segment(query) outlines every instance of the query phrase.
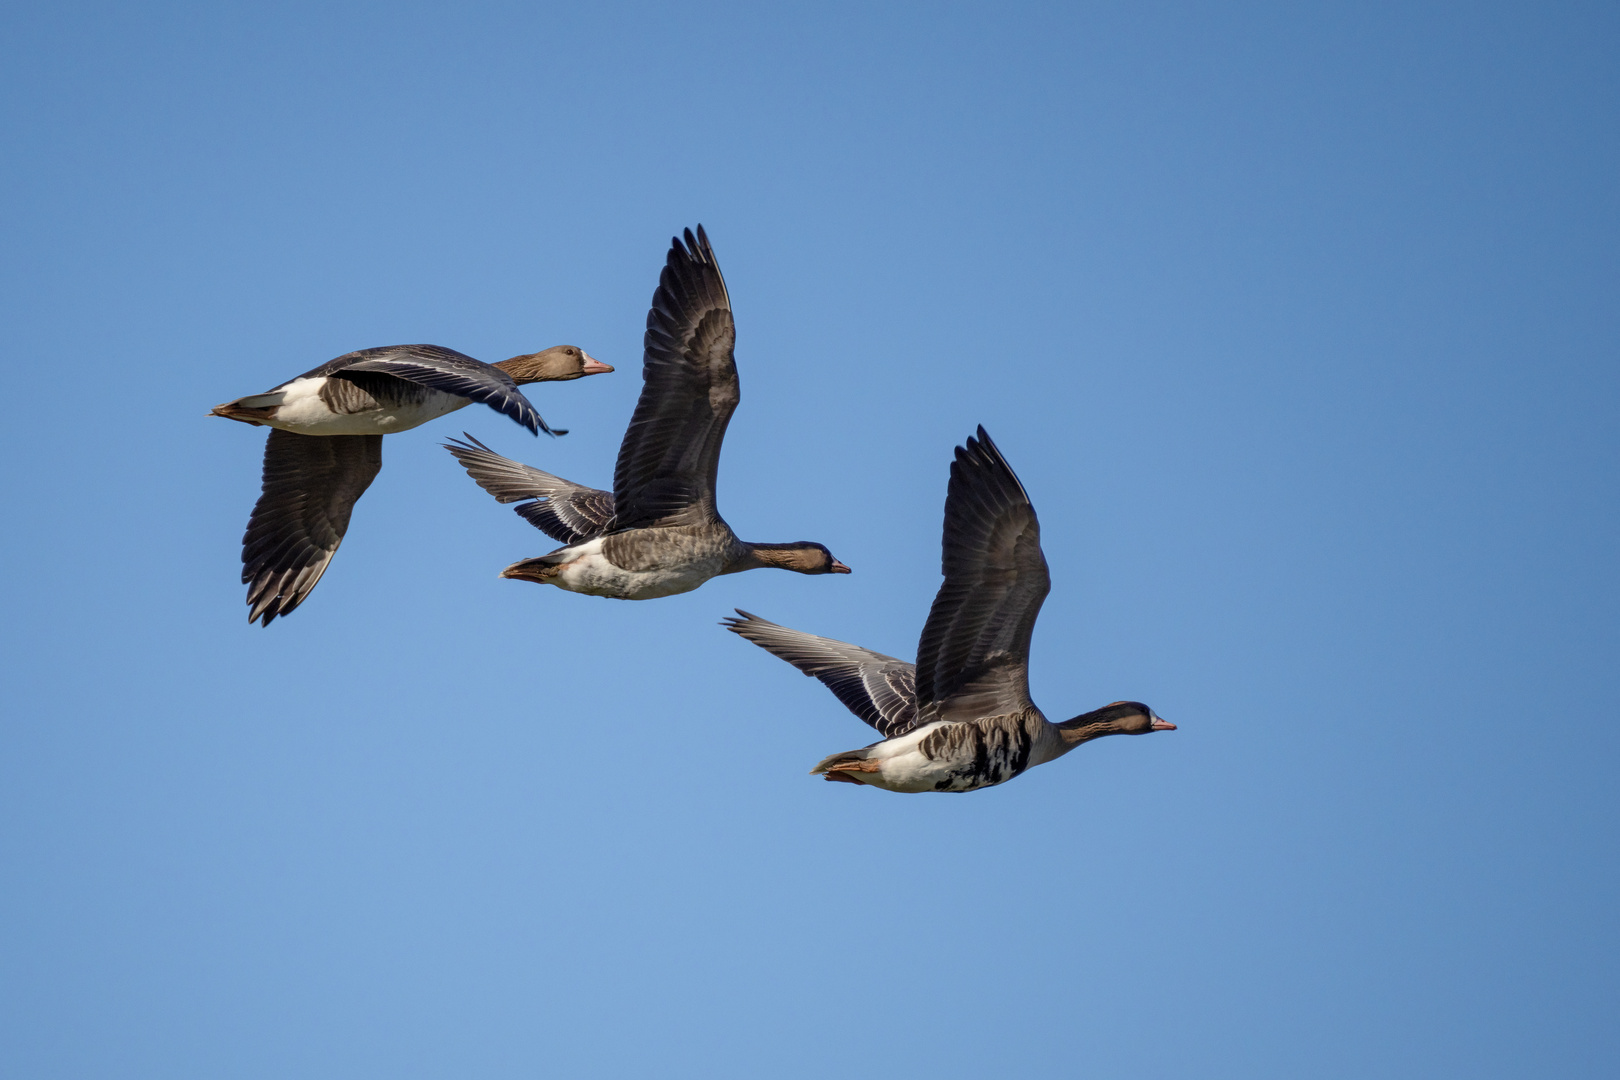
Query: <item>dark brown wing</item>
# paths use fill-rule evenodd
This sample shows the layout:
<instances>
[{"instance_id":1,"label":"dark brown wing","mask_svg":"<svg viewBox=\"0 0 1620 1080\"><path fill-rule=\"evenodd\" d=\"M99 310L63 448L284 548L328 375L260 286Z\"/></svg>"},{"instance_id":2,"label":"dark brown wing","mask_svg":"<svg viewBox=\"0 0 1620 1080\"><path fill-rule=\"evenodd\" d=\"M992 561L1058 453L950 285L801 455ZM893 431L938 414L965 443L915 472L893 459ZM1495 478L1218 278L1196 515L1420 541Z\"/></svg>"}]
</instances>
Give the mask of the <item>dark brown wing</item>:
<instances>
[{"instance_id":1,"label":"dark brown wing","mask_svg":"<svg viewBox=\"0 0 1620 1080\"><path fill-rule=\"evenodd\" d=\"M888 739L912 730L917 720L915 665L859 646L782 627L737 608L738 617L726 617L722 625L824 683L844 705Z\"/></svg>"},{"instance_id":2,"label":"dark brown wing","mask_svg":"<svg viewBox=\"0 0 1620 1080\"><path fill-rule=\"evenodd\" d=\"M334 359L301 377L320 375L344 377L346 372L372 373L390 376L412 383L486 404L536 433L543 430L552 435L566 435L566 430L549 428L510 376L501 369L445 347L427 344L382 347L360 350Z\"/></svg>"},{"instance_id":3,"label":"dark brown wing","mask_svg":"<svg viewBox=\"0 0 1620 1080\"><path fill-rule=\"evenodd\" d=\"M920 721L980 719L1030 707L1027 674L1030 639L1039 610L1050 588L1049 572L1040 545L1037 515L1017 478L982 426L954 455L945 510L942 568L945 579L932 606L919 643L917 680Z\"/></svg>"},{"instance_id":4,"label":"dark brown wing","mask_svg":"<svg viewBox=\"0 0 1620 1080\"><path fill-rule=\"evenodd\" d=\"M547 535L565 544L572 544L603 535L614 514L614 499L611 493L582 486L498 455L469 434L464 433L466 442L453 439L444 444L479 485L502 503L519 503L513 510Z\"/></svg>"},{"instance_id":5,"label":"dark brown wing","mask_svg":"<svg viewBox=\"0 0 1620 1080\"><path fill-rule=\"evenodd\" d=\"M243 541L243 582L248 585L247 602L250 607L250 622L261 620L266 627L276 616L285 616L295 609L315 587L334 555L346 531L354 504L380 471L382 435L309 436L274 429L269 433L263 464L262 493L253 510Z\"/></svg>"},{"instance_id":6,"label":"dark brown wing","mask_svg":"<svg viewBox=\"0 0 1620 1080\"><path fill-rule=\"evenodd\" d=\"M721 522L715 505L715 484L722 439L741 395L733 354L735 334L727 291L705 233L700 225L695 238L689 229L684 240L674 239L649 312L644 342L644 386L618 456L614 479L615 529L668 525L711 524Z\"/></svg>"}]
</instances>

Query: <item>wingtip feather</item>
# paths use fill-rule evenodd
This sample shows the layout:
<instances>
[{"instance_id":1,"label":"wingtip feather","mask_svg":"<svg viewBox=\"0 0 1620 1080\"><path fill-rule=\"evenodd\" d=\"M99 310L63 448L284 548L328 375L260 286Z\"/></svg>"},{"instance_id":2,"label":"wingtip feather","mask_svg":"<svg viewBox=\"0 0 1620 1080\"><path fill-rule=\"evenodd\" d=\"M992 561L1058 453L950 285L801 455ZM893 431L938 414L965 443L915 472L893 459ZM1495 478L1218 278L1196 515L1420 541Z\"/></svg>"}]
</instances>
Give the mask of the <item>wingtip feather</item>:
<instances>
[{"instance_id":1,"label":"wingtip feather","mask_svg":"<svg viewBox=\"0 0 1620 1080\"><path fill-rule=\"evenodd\" d=\"M729 630L740 635L744 635L744 629L751 626L760 624L771 625L765 620L737 607L735 616L724 616L720 624Z\"/></svg>"}]
</instances>

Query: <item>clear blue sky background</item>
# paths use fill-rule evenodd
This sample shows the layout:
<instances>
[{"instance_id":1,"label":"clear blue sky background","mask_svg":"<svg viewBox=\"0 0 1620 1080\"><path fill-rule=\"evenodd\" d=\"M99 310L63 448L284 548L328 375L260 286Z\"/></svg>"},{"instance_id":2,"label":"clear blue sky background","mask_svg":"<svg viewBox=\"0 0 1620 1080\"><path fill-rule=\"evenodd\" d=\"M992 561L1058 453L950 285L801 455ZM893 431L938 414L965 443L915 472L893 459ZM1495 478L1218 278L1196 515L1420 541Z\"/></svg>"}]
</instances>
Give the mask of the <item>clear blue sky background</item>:
<instances>
[{"instance_id":1,"label":"clear blue sky background","mask_svg":"<svg viewBox=\"0 0 1620 1080\"><path fill-rule=\"evenodd\" d=\"M1616 518L1620 19L1610 4L580 5L62 5L8 7L0 197L5 224L4 721L0 761L0 1074L33 1078L936 1076L1121 1077L1613 1077L1617 1054ZM1104 741L1004 787L963 797L903 797L823 783L805 770L870 736L822 687L714 625L733 608L909 657L937 583L940 517L951 447L983 422L1019 471L1038 508L1055 585L1034 638L1033 691L1053 717L1139 697L1182 726L1174 735ZM506 454L603 486L637 392L643 317L671 234L701 220L710 230L736 305L743 395L721 465L721 509L745 538L822 540L856 572L836 579L752 572L664 601L625 605L496 579L500 567L552 544L475 488L436 443L466 427ZM433 341L491 360L561 342L581 344L620 372L532 394L566 439L538 439L479 407L394 438L333 569L303 609L266 630L246 624L238 557L264 434L203 415L351 348Z\"/></svg>"}]
</instances>

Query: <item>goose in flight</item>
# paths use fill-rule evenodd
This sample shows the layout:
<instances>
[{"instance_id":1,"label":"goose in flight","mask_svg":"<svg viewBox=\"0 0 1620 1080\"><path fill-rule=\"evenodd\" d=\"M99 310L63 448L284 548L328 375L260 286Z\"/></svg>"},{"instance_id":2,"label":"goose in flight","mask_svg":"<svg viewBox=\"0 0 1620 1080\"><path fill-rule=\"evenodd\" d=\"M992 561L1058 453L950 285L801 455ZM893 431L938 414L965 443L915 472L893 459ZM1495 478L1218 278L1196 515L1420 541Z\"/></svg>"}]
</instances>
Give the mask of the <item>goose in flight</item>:
<instances>
[{"instance_id":1,"label":"goose in flight","mask_svg":"<svg viewBox=\"0 0 1620 1080\"><path fill-rule=\"evenodd\" d=\"M898 792L963 792L1000 784L1098 737L1176 729L1142 702L1119 701L1054 725L1030 699L1027 674L1030 641L1037 614L1051 586L1035 511L1016 476L982 426L955 452L945 509L942 583L923 629L915 665L862 647L782 627L741 610L722 625L824 683L847 707L884 737L865 748L828 756L811 771L827 780L863 784Z\"/></svg>"},{"instance_id":2,"label":"goose in flight","mask_svg":"<svg viewBox=\"0 0 1620 1080\"><path fill-rule=\"evenodd\" d=\"M311 592L330 563L346 531L354 504L380 471L382 435L412 428L477 401L485 403L536 433L566 434L548 427L517 386L526 383L569 380L614 370L574 346L558 346L491 365L447 348L433 345L404 345L359 350L334 359L263 394L251 395L215 407L210 414L271 429L265 451L261 491L243 539L243 583L248 586L249 619L265 625L295 609Z\"/></svg>"},{"instance_id":3,"label":"goose in flight","mask_svg":"<svg viewBox=\"0 0 1620 1080\"><path fill-rule=\"evenodd\" d=\"M502 503L514 503L518 514L564 546L544 556L522 560L504 569L503 577L557 586L571 592L638 601L689 592L715 576L768 566L808 574L846 574L851 572L820 543L751 543L740 540L717 511L715 488L722 438L741 395L733 352L735 329L725 284L702 226L673 240L648 317L644 343L643 388L619 452L611 492L585 487L500 456L469 435L445 445L478 484Z\"/></svg>"}]
</instances>

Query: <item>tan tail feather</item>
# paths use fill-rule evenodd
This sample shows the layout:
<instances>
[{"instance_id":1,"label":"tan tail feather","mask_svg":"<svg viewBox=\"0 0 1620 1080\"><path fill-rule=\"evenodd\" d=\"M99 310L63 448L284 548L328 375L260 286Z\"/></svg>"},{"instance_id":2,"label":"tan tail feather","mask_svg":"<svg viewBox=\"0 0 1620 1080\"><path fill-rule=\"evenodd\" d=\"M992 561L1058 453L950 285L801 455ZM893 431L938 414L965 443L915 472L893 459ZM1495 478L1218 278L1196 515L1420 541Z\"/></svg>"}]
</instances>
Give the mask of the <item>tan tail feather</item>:
<instances>
[{"instance_id":1,"label":"tan tail feather","mask_svg":"<svg viewBox=\"0 0 1620 1080\"><path fill-rule=\"evenodd\" d=\"M871 773L880 771L881 766L880 762L846 754L838 754L825 759L811 770L811 775L830 773L834 771Z\"/></svg>"},{"instance_id":2,"label":"tan tail feather","mask_svg":"<svg viewBox=\"0 0 1620 1080\"><path fill-rule=\"evenodd\" d=\"M266 422L274 416L275 407L259 409L247 408L232 402L216 406L208 415L218 416L258 426L266 426Z\"/></svg>"},{"instance_id":3,"label":"tan tail feather","mask_svg":"<svg viewBox=\"0 0 1620 1080\"><path fill-rule=\"evenodd\" d=\"M563 568L563 564L544 562L545 556L535 559L527 559L511 565L504 569L498 576L503 578L528 581L538 583L544 583L557 577Z\"/></svg>"}]
</instances>

